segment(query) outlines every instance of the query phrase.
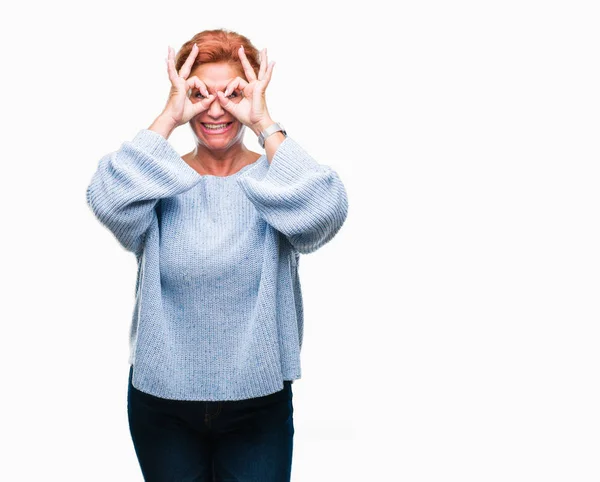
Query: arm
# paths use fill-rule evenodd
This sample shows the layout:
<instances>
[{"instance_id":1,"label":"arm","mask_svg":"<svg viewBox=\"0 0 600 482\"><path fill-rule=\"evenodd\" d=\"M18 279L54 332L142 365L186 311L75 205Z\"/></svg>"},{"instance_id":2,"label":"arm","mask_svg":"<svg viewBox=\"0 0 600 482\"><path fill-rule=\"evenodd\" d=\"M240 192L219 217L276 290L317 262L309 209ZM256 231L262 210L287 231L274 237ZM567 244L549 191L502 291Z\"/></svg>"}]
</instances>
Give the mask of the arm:
<instances>
[{"instance_id":1,"label":"arm","mask_svg":"<svg viewBox=\"0 0 600 482\"><path fill-rule=\"evenodd\" d=\"M150 129L142 129L131 142L124 142L118 150L102 157L87 189L86 195L87 203L99 221L109 229L125 249L139 255L142 251L144 235L156 216L155 207L160 198L173 196L186 191L198 183L202 177L184 161L162 135Z\"/></svg>"},{"instance_id":2,"label":"arm","mask_svg":"<svg viewBox=\"0 0 600 482\"><path fill-rule=\"evenodd\" d=\"M237 180L250 200L267 223L285 235L291 243L300 253L307 254L316 250L332 239L342 226L347 216L348 204L345 188L337 173L328 166L319 164L311 157L292 139L288 137L279 144L267 170L251 169Z\"/></svg>"}]
</instances>

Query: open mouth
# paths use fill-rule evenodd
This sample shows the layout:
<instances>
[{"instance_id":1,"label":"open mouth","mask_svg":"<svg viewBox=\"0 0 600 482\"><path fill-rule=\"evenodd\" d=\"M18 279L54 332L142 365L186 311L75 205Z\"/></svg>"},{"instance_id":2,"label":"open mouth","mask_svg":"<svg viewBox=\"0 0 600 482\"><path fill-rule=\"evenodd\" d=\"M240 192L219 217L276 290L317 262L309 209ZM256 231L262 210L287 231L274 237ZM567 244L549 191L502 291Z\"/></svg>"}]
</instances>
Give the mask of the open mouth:
<instances>
[{"instance_id":1,"label":"open mouth","mask_svg":"<svg viewBox=\"0 0 600 482\"><path fill-rule=\"evenodd\" d=\"M221 133L225 132L229 130L233 124L233 122L227 122L225 123L201 123L202 128L204 132L210 133L212 134Z\"/></svg>"}]
</instances>

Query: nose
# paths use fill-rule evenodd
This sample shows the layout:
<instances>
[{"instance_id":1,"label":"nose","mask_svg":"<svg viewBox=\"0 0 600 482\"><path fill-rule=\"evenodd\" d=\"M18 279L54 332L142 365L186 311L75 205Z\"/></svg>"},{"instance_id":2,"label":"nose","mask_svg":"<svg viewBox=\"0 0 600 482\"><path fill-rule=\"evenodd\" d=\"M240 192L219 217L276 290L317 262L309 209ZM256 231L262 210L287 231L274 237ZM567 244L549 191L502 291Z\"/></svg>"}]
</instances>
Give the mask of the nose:
<instances>
[{"instance_id":1,"label":"nose","mask_svg":"<svg viewBox=\"0 0 600 482\"><path fill-rule=\"evenodd\" d=\"M225 111L224 110L221 105L218 99L216 97L210 105L207 111L208 115L214 119L217 119L223 115Z\"/></svg>"}]
</instances>

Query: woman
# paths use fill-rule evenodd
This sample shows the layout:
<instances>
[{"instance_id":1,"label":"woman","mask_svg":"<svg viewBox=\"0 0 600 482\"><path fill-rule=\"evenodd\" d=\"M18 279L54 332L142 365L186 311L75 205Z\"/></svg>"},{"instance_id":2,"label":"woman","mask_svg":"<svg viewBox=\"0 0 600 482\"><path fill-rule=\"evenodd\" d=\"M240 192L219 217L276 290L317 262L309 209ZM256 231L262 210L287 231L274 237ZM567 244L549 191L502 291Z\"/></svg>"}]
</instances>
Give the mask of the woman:
<instances>
[{"instance_id":1,"label":"woman","mask_svg":"<svg viewBox=\"0 0 600 482\"><path fill-rule=\"evenodd\" d=\"M345 188L335 171L311 158L269 115L264 94L271 79L274 63L268 63L266 48L259 53L246 37L223 29L200 32L182 46L176 58L170 47L166 67L172 87L165 107L149 128L141 130L133 139L102 158L87 190L87 202L98 219L112 232L124 248L136 255L138 266L135 303L130 332L128 411L132 439L145 481L224 480L276 482L290 481L293 438L292 381L301 377L300 352L303 336L303 308L298 271L299 255L313 252L334 237L346 219L348 206ZM167 140L175 128L188 122L195 138L195 149L180 157ZM243 139L246 126L256 134L266 153L262 155L246 148Z\"/></svg>"}]
</instances>

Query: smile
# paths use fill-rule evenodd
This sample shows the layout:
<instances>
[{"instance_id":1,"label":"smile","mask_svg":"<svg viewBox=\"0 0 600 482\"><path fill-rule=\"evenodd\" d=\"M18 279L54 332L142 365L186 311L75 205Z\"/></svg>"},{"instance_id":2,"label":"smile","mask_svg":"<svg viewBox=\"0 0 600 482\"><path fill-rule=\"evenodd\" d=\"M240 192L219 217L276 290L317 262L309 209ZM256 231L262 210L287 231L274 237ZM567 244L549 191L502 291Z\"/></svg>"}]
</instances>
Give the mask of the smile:
<instances>
[{"instance_id":1,"label":"smile","mask_svg":"<svg viewBox=\"0 0 600 482\"><path fill-rule=\"evenodd\" d=\"M212 134L218 134L223 133L229 130L233 124L233 122L228 122L226 123L213 124L211 123L201 123L203 131Z\"/></svg>"}]
</instances>

